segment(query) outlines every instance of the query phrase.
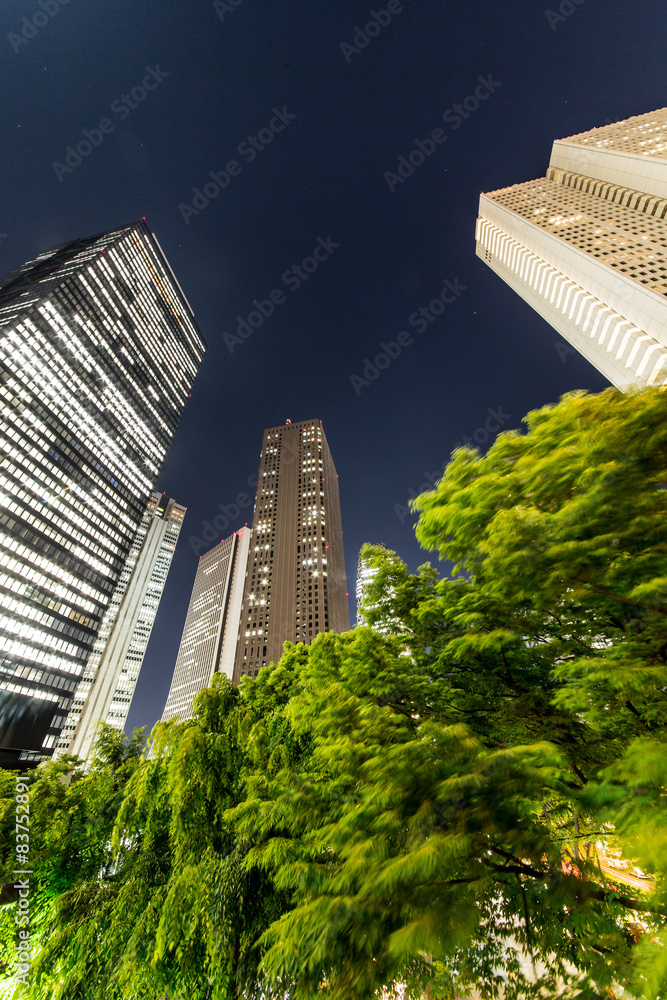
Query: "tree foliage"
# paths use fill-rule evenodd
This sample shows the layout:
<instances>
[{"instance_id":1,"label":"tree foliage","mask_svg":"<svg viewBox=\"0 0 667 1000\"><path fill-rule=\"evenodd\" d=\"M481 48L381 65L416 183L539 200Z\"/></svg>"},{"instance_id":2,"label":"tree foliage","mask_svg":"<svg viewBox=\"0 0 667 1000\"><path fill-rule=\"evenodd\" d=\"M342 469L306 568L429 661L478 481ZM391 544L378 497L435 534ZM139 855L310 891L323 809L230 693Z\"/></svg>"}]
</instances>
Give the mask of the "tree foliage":
<instances>
[{"instance_id":1,"label":"tree foliage","mask_svg":"<svg viewBox=\"0 0 667 1000\"><path fill-rule=\"evenodd\" d=\"M369 1000L401 982L407 996L454 997L476 988L482 996L599 998L619 990L658 1000L667 985L666 649L665 600L667 573L667 394L649 390L633 393L574 394L526 417L527 431L503 433L486 455L459 449L435 489L417 500L419 541L457 567L446 580L427 564L413 575L393 552L366 547L376 571L365 605L366 627L317 637L310 647L287 645L282 659L236 689L221 677L199 696L193 720L156 726L149 758L141 758L139 736L125 742L114 730L103 730L89 769L69 757L40 767L31 777L39 951L27 997L90 1000L155 997ZM3 881L11 880L10 782L2 787Z\"/></svg>"}]
</instances>

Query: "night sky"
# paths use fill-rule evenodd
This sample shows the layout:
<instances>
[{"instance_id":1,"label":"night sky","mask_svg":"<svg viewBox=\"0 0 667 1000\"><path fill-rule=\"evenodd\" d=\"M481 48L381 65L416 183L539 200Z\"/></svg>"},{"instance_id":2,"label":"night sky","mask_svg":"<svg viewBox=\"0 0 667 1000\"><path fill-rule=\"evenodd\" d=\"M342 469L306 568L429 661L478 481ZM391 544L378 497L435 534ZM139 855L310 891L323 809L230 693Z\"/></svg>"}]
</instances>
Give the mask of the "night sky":
<instances>
[{"instance_id":1,"label":"night sky","mask_svg":"<svg viewBox=\"0 0 667 1000\"><path fill-rule=\"evenodd\" d=\"M286 421L321 417L339 476L351 610L360 544L381 541L399 553L412 570L430 557L418 547L405 506L466 435L486 447L484 424L517 427L524 413L578 387L599 392L608 383L474 255L474 233L479 193L545 175L553 140L665 105L665 4L659 0L564 0L492 2L411 0L371 3L274 0L141 0L4 0L0 12L0 66L3 116L0 274L52 245L145 217L174 269L208 344L207 354L157 486L189 508L127 725L153 725L164 708L199 554L252 518L251 504L233 517L236 500L257 468L263 429ZM387 368L363 368L403 332L403 347ZM228 530L203 534L223 505L231 516ZM446 289L441 315L418 313ZM66 151L82 142L83 158Z\"/></svg>"}]
</instances>

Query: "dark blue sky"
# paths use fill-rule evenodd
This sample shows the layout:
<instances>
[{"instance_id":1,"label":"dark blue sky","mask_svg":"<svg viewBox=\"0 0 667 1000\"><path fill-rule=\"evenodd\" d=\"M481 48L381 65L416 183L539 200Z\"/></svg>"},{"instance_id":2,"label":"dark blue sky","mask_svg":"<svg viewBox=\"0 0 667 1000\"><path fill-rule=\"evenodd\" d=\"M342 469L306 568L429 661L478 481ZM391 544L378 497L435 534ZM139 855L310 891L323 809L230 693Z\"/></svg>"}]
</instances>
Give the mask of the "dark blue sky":
<instances>
[{"instance_id":1,"label":"dark blue sky","mask_svg":"<svg viewBox=\"0 0 667 1000\"><path fill-rule=\"evenodd\" d=\"M0 85L3 96L2 189L0 204L0 274L53 244L102 231L145 215L195 311L209 350L157 486L190 508L130 714L130 725L153 724L160 716L170 681L205 524L233 502L257 467L262 430L284 421L321 417L339 474L350 596L362 542L383 540L414 568L426 560L401 509L465 436L481 438L491 410L506 428L517 426L525 412L578 387L599 391L607 382L581 358L562 351L563 341L474 256L474 233L478 194L545 174L552 140L665 105L666 7L660 0L561 2L537 0L378 3L241 0L230 2L134 0L5 0L0 11ZM363 386L364 364L404 330L412 339L376 378ZM436 128L444 138L401 183L390 176ZM279 288L274 310L248 338L236 340L238 323ZM458 292L432 322L413 315L442 293L447 279ZM487 95L464 120L454 110L482 84ZM79 161L66 150L84 140L87 129L90 152ZM319 246L317 271L293 270ZM198 198L212 171L225 187ZM229 523L232 531L251 517L247 509Z\"/></svg>"}]
</instances>

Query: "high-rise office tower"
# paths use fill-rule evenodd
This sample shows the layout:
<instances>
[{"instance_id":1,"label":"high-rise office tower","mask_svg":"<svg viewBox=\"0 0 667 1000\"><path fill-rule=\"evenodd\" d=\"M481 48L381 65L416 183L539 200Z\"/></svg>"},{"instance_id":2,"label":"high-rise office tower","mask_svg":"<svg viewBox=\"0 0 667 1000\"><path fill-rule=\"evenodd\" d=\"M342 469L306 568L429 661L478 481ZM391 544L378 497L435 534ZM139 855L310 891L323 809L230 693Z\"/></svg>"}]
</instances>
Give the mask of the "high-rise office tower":
<instances>
[{"instance_id":1,"label":"high-rise office tower","mask_svg":"<svg viewBox=\"0 0 667 1000\"><path fill-rule=\"evenodd\" d=\"M191 719L194 696L202 689L209 686L214 673L220 672L232 679L240 621L243 593L251 534L250 528L245 527L220 543L200 558L171 685L162 718L163 722L172 718Z\"/></svg>"},{"instance_id":2,"label":"high-rise office tower","mask_svg":"<svg viewBox=\"0 0 667 1000\"><path fill-rule=\"evenodd\" d=\"M125 724L186 511L185 507L163 494L153 492L150 498L145 513L103 621L57 746L58 752L70 752L85 758L89 756L102 721L121 730Z\"/></svg>"},{"instance_id":3,"label":"high-rise office tower","mask_svg":"<svg viewBox=\"0 0 667 1000\"><path fill-rule=\"evenodd\" d=\"M189 306L158 243L143 220L100 235L61 244L23 265L0 281L0 393L2 400L0 447L0 762L12 764L53 752L148 501L206 348Z\"/></svg>"},{"instance_id":4,"label":"high-rise office tower","mask_svg":"<svg viewBox=\"0 0 667 1000\"><path fill-rule=\"evenodd\" d=\"M476 235L477 254L613 384L623 389L635 384L665 384L667 380L667 108L555 141L546 177L481 195Z\"/></svg>"},{"instance_id":5,"label":"high-rise office tower","mask_svg":"<svg viewBox=\"0 0 667 1000\"><path fill-rule=\"evenodd\" d=\"M337 475L320 420L312 420L269 428L264 432L252 529L245 528L221 542L200 558L172 681L162 720L191 718L194 695L209 685L215 672L221 672L237 683L242 675L256 676L261 666L280 659L285 641L310 643L319 632L330 630L341 632L350 628Z\"/></svg>"},{"instance_id":6,"label":"high-rise office tower","mask_svg":"<svg viewBox=\"0 0 667 1000\"><path fill-rule=\"evenodd\" d=\"M279 661L285 641L309 643L321 631L343 632L350 628L337 474L320 420L315 419L266 429L263 438L234 678L236 682L243 675L256 676L263 664Z\"/></svg>"},{"instance_id":7,"label":"high-rise office tower","mask_svg":"<svg viewBox=\"0 0 667 1000\"><path fill-rule=\"evenodd\" d=\"M394 595L394 589L390 587L384 590L379 600L370 603L369 588L378 571L376 567L372 566L369 558L363 555L363 549L359 554L357 568L356 592L357 610L357 626L363 626L368 624L368 612L372 611L375 618L373 628L377 631L386 635L396 635L405 631L403 626L387 607ZM382 543L374 543L374 548L388 552L387 547Z\"/></svg>"},{"instance_id":8,"label":"high-rise office tower","mask_svg":"<svg viewBox=\"0 0 667 1000\"><path fill-rule=\"evenodd\" d=\"M364 557L360 550L357 566L356 589L356 597L357 619L356 624L362 626L367 624L363 607L364 603L368 598L367 594L369 586L373 579L377 574L378 570ZM382 543L377 543L376 547L380 548L386 551L386 546Z\"/></svg>"}]
</instances>

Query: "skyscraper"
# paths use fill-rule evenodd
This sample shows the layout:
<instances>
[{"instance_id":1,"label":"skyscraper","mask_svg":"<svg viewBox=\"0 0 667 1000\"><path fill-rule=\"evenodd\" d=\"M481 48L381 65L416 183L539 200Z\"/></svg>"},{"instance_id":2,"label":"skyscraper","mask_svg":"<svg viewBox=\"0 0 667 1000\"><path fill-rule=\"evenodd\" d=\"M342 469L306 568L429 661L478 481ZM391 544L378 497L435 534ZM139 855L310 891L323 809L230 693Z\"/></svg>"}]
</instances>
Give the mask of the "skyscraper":
<instances>
[{"instance_id":1,"label":"skyscraper","mask_svg":"<svg viewBox=\"0 0 667 1000\"><path fill-rule=\"evenodd\" d=\"M266 429L263 438L249 556L234 677L237 682L242 675L256 676L262 665L280 660L284 641L309 643L321 631L343 632L350 628L337 474L320 419L315 419Z\"/></svg>"},{"instance_id":2,"label":"skyscraper","mask_svg":"<svg viewBox=\"0 0 667 1000\"><path fill-rule=\"evenodd\" d=\"M58 751L74 753L84 758L89 756L101 721L122 730L125 724L186 511L184 507L163 494L153 492L149 500L143 519L109 605L57 745Z\"/></svg>"},{"instance_id":3,"label":"skyscraper","mask_svg":"<svg viewBox=\"0 0 667 1000\"><path fill-rule=\"evenodd\" d=\"M476 235L477 254L616 387L626 388L634 384L665 384L667 380L667 107L554 142L547 176L481 195Z\"/></svg>"},{"instance_id":4,"label":"skyscraper","mask_svg":"<svg viewBox=\"0 0 667 1000\"><path fill-rule=\"evenodd\" d=\"M200 558L172 682L162 719L191 718L194 695L210 683L214 672L221 672L237 683L242 675L256 676L262 666L280 659L285 641L310 643L320 631L347 631L349 624L338 479L320 420L291 423L264 431L252 528L245 528L221 542Z\"/></svg>"},{"instance_id":5,"label":"skyscraper","mask_svg":"<svg viewBox=\"0 0 667 1000\"><path fill-rule=\"evenodd\" d=\"M0 441L0 760L6 764L53 752L148 501L206 348L191 310L155 237L143 220L106 233L56 246L23 265L0 281L0 393L3 402Z\"/></svg>"},{"instance_id":6,"label":"skyscraper","mask_svg":"<svg viewBox=\"0 0 667 1000\"><path fill-rule=\"evenodd\" d=\"M365 617L363 608L364 602L367 598L368 588L371 582L378 572L377 568L373 567L367 559L363 557L362 553L360 550L357 566L356 589L357 625L360 626L367 624ZM386 546L382 543L377 543L376 547L386 551Z\"/></svg>"},{"instance_id":7,"label":"skyscraper","mask_svg":"<svg viewBox=\"0 0 667 1000\"><path fill-rule=\"evenodd\" d=\"M356 590L357 612L357 626L363 626L368 624L368 611L372 612L375 619L373 626L375 631L388 635L400 634L405 631L404 627L390 611L387 606L393 598L395 592L393 587L385 588L380 599L370 603L369 588L378 571L376 567L372 566L369 557L363 555L363 548L359 554L357 568ZM382 543L374 543L374 548L388 552L386 545Z\"/></svg>"},{"instance_id":8,"label":"skyscraper","mask_svg":"<svg viewBox=\"0 0 667 1000\"><path fill-rule=\"evenodd\" d=\"M173 718L187 719L191 717L194 697L202 689L209 686L214 673L221 672L232 680L240 622L243 593L251 534L250 528L245 527L220 543L200 558L175 667L172 682L162 718L163 722Z\"/></svg>"}]
</instances>

